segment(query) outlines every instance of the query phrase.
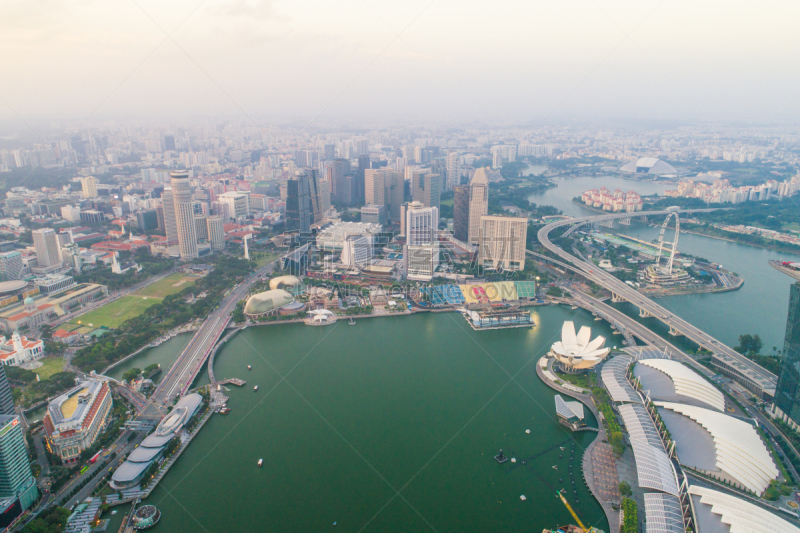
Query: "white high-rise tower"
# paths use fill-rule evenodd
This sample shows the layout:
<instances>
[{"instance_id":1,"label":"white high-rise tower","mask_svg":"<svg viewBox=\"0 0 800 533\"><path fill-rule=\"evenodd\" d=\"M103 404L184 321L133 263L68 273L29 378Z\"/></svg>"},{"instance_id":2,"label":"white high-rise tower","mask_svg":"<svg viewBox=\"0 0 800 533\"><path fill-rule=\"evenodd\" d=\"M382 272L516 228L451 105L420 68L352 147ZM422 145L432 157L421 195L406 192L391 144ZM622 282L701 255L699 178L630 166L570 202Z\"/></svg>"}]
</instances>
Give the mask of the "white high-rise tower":
<instances>
[{"instance_id":1,"label":"white high-rise tower","mask_svg":"<svg viewBox=\"0 0 800 533\"><path fill-rule=\"evenodd\" d=\"M181 258L185 260L193 259L198 257L197 236L193 210L191 186L188 172L184 171L170 173L171 182L178 241Z\"/></svg>"}]
</instances>

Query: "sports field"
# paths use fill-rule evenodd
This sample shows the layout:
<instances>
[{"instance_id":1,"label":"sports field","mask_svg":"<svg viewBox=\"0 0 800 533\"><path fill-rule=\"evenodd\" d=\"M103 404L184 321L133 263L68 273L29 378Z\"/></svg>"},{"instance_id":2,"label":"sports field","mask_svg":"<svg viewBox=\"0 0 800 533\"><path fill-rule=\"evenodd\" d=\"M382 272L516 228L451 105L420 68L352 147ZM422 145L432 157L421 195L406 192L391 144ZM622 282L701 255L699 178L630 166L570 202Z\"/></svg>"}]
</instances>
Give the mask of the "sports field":
<instances>
[{"instance_id":1,"label":"sports field","mask_svg":"<svg viewBox=\"0 0 800 533\"><path fill-rule=\"evenodd\" d=\"M131 294L135 295L147 297L163 298L168 295L176 293L194 284L198 276L190 275L182 273L174 273L139 290Z\"/></svg>"},{"instance_id":2,"label":"sports field","mask_svg":"<svg viewBox=\"0 0 800 533\"><path fill-rule=\"evenodd\" d=\"M150 306L160 302L162 298L150 297L146 297L135 295L128 295L122 297L115 301L91 311L72 320L71 323L83 326L87 326L91 324L94 328L105 326L109 328L116 328L127 320L140 315Z\"/></svg>"}]
</instances>

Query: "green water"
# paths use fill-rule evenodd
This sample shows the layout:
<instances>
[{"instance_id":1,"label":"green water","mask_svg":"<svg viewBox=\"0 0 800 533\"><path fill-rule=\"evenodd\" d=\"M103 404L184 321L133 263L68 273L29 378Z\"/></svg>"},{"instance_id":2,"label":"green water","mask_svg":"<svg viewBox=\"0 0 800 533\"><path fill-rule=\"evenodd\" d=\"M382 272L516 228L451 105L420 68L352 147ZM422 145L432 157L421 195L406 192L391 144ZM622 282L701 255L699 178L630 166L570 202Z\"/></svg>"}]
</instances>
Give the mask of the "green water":
<instances>
[{"instance_id":1,"label":"green water","mask_svg":"<svg viewBox=\"0 0 800 533\"><path fill-rule=\"evenodd\" d=\"M130 369L135 368L143 369L152 364L160 364L162 368L162 373L155 378L156 383L171 366L191 339L193 334L186 333L178 335L156 347L148 349L118 365L105 374L120 381L124 373Z\"/></svg>"},{"instance_id":2,"label":"green water","mask_svg":"<svg viewBox=\"0 0 800 533\"><path fill-rule=\"evenodd\" d=\"M612 342L617 339L603 322L594 322L587 312L545 306L535 312L536 328L473 332L458 314L448 313L358 320L354 327L343 322L327 327L310 327L298 324L250 328L237 335L218 355L215 370L218 376L245 378L248 385L230 390L230 415L214 415L149 498L164 514L153 532L245 531L316 531L330 529L337 522L336 531L437 531L442 532L535 531L573 521L554 493L555 488L571 488L570 463L578 493L577 513L586 521L607 529L602 509L585 488L579 465L583 450L596 436L588 432L573 434L556 423L553 392L536 377L535 362L559 336L563 320L574 319L577 326L589 325ZM519 462L500 465L493 458L500 448ZM520 461L552 448L525 466ZM571 462L569 452L574 441L576 452ZM259 458L265 459L262 469L255 465Z\"/></svg>"}]
</instances>

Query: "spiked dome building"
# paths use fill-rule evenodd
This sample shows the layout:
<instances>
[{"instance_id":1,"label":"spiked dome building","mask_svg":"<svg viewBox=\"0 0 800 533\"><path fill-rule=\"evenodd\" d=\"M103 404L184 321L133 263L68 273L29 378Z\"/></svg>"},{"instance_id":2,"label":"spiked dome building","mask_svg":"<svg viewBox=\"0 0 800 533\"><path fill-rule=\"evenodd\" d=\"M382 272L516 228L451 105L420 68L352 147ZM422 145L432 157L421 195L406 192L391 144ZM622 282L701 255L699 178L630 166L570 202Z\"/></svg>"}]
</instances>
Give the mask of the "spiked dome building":
<instances>
[{"instance_id":1,"label":"spiked dome building","mask_svg":"<svg viewBox=\"0 0 800 533\"><path fill-rule=\"evenodd\" d=\"M562 339L552 345L549 355L555 358L566 372L577 373L594 366L601 362L610 352L610 348L604 348L606 338L600 335L591 341L591 328L584 325L576 335L573 321L565 321L562 327Z\"/></svg>"}]
</instances>

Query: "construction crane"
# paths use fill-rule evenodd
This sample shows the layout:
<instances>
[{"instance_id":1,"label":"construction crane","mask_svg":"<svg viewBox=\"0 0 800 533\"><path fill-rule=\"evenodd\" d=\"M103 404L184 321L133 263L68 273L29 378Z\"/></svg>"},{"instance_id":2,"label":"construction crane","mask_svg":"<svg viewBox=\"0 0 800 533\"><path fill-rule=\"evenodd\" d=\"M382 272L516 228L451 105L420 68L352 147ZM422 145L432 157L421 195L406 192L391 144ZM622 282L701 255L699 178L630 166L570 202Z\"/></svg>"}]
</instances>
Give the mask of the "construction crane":
<instances>
[{"instance_id":1,"label":"construction crane","mask_svg":"<svg viewBox=\"0 0 800 533\"><path fill-rule=\"evenodd\" d=\"M557 495L575 520L578 526L582 528L585 532L587 529L581 521L562 493L561 491L557 491Z\"/></svg>"}]
</instances>

